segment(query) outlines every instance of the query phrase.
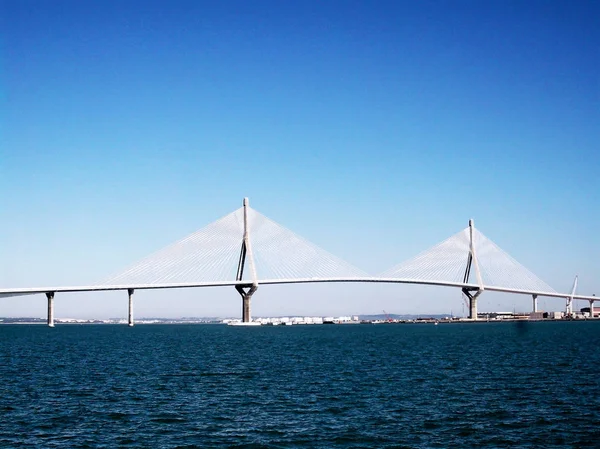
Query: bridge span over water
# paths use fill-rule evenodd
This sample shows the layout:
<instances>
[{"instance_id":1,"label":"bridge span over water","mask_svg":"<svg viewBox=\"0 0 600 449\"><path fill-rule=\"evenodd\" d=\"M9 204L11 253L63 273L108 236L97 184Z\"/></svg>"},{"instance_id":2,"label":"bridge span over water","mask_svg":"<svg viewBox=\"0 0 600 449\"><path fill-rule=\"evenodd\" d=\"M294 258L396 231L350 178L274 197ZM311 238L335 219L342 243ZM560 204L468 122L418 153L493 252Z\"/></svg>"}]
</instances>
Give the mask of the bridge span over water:
<instances>
[{"instance_id":1,"label":"bridge span over water","mask_svg":"<svg viewBox=\"0 0 600 449\"><path fill-rule=\"evenodd\" d=\"M537 297L565 298L567 312L572 312L572 300L577 299L589 300L591 308L597 297L576 294L576 280L571 293L559 293L516 261L476 229L472 219L466 228L424 252L377 275L371 275L308 241L251 208L246 197L242 207L171 245L148 256L122 271L94 285L80 286L13 288L0 288L0 298L44 293L48 301L48 326L54 326L54 298L56 293L123 290L129 293L129 325L133 326L133 295L135 290L234 286L242 298L242 322L251 322L251 298L260 285L346 282L414 284L460 288L469 305L469 318L477 320L477 299L484 291L492 291L532 296L533 312L537 311Z\"/></svg>"}]
</instances>

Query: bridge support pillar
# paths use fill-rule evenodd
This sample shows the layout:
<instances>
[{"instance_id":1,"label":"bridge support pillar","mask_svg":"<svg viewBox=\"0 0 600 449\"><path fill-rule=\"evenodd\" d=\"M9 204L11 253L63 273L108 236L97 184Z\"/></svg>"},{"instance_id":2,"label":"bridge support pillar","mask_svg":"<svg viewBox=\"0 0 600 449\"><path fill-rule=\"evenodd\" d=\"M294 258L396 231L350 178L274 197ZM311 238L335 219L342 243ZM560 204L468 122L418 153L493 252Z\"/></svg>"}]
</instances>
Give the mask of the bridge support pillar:
<instances>
[{"instance_id":1,"label":"bridge support pillar","mask_svg":"<svg viewBox=\"0 0 600 449\"><path fill-rule=\"evenodd\" d=\"M469 314L468 318L473 320L477 320L478 318L477 299L479 295L484 291L479 289L478 289L474 295L471 293L472 289L464 288L463 287L462 291L464 295L468 298Z\"/></svg>"},{"instance_id":2,"label":"bridge support pillar","mask_svg":"<svg viewBox=\"0 0 600 449\"><path fill-rule=\"evenodd\" d=\"M253 285L248 287L245 287L240 285L236 285L236 289L240 294L242 298L242 322L247 323L251 321L251 298L253 294L256 290L257 286Z\"/></svg>"},{"instance_id":3,"label":"bridge support pillar","mask_svg":"<svg viewBox=\"0 0 600 449\"><path fill-rule=\"evenodd\" d=\"M133 299L134 289L128 289L128 296L129 300L128 305L128 326L132 327L134 325L133 312Z\"/></svg>"},{"instance_id":4,"label":"bridge support pillar","mask_svg":"<svg viewBox=\"0 0 600 449\"><path fill-rule=\"evenodd\" d=\"M590 318L594 318L594 300L589 300L590 314Z\"/></svg>"},{"instance_id":5,"label":"bridge support pillar","mask_svg":"<svg viewBox=\"0 0 600 449\"><path fill-rule=\"evenodd\" d=\"M535 313L538 311L538 303L537 301L538 295L534 294L533 296L532 294L532 312Z\"/></svg>"},{"instance_id":6,"label":"bridge support pillar","mask_svg":"<svg viewBox=\"0 0 600 449\"><path fill-rule=\"evenodd\" d=\"M469 307L469 318L476 320L478 319L477 298L478 297L474 296L470 298Z\"/></svg>"},{"instance_id":7,"label":"bridge support pillar","mask_svg":"<svg viewBox=\"0 0 600 449\"><path fill-rule=\"evenodd\" d=\"M54 327L54 298L55 292L47 292L46 295L48 303L47 316L47 323L48 327Z\"/></svg>"}]
</instances>

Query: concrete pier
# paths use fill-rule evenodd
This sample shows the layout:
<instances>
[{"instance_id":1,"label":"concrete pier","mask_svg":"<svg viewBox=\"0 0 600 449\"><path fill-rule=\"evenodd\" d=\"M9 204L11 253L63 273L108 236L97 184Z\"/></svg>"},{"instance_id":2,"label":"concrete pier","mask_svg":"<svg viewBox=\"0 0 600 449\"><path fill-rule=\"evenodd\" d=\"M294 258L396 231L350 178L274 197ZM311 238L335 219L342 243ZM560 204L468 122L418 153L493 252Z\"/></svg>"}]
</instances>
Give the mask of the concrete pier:
<instances>
[{"instance_id":1,"label":"concrete pier","mask_svg":"<svg viewBox=\"0 0 600 449\"><path fill-rule=\"evenodd\" d=\"M534 295L536 294L532 295L532 312L535 313L538 311L538 303L537 301L538 295Z\"/></svg>"},{"instance_id":2,"label":"concrete pier","mask_svg":"<svg viewBox=\"0 0 600 449\"><path fill-rule=\"evenodd\" d=\"M55 293L53 292L47 292L46 294L48 302L47 319L47 325L50 327L54 327L54 297Z\"/></svg>"},{"instance_id":3,"label":"concrete pier","mask_svg":"<svg viewBox=\"0 0 600 449\"><path fill-rule=\"evenodd\" d=\"M128 326L132 327L134 325L133 312L133 299L134 289L128 289L128 295L129 299L128 308Z\"/></svg>"},{"instance_id":4,"label":"concrete pier","mask_svg":"<svg viewBox=\"0 0 600 449\"><path fill-rule=\"evenodd\" d=\"M246 323L251 321L251 306L250 304L251 300L251 296L245 295L242 298L242 322Z\"/></svg>"},{"instance_id":5,"label":"concrete pier","mask_svg":"<svg viewBox=\"0 0 600 449\"><path fill-rule=\"evenodd\" d=\"M590 314L590 318L594 318L594 300L589 300Z\"/></svg>"},{"instance_id":6,"label":"concrete pier","mask_svg":"<svg viewBox=\"0 0 600 449\"><path fill-rule=\"evenodd\" d=\"M477 295L476 295L469 298L469 318L474 320L478 320L477 314L478 316L477 305Z\"/></svg>"},{"instance_id":7,"label":"concrete pier","mask_svg":"<svg viewBox=\"0 0 600 449\"><path fill-rule=\"evenodd\" d=\"M242 322L247 323L251 321L251 298L253 294L257 289L257 286L254 285L247 287L242 286L237 284L236 289L242 297ZM247 288L247 290L244 289Z\"/></svg>"}]
</instances>

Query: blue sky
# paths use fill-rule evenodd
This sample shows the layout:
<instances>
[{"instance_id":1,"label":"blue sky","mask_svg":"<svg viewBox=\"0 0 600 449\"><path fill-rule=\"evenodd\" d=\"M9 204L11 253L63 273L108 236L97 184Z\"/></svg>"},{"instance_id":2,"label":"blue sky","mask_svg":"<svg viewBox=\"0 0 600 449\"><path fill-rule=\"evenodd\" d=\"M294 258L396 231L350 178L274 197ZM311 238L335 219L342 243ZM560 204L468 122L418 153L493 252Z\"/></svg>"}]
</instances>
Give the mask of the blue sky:
<instances>
[{"instance_id":1,"label":"blue sky","mask_svg":"<svg viewBox=\"0 0 600 449\"><path fill-rule=\"evenodd\" d=\"M600 5L593 1L433 1L429 2L377 1L222 1L1 1L0 21L0 283L2 287L92 283L239 207L245 195L260 212L355 265L375 274L411 257L465 227L469 218L492 240L557 290L569 290L574 274L580 274L580 294L600 293L600 240L598 236L600 111ZM397 286L290 287L263 288L254 298L255 313L292 313L445 312L462 308L458 291ZM170 316L239 313L239 300L235 291L212 289L204 291L136 293L136 314ZM117 316L126 314L125 295L57 296L57 316ZM1 300L0 315L44 315L44 297ZM528 309L530 299L504 295L481 303L481 309ZM560 300L547 308L563 308Z\"/></svg>"}]
</instances>

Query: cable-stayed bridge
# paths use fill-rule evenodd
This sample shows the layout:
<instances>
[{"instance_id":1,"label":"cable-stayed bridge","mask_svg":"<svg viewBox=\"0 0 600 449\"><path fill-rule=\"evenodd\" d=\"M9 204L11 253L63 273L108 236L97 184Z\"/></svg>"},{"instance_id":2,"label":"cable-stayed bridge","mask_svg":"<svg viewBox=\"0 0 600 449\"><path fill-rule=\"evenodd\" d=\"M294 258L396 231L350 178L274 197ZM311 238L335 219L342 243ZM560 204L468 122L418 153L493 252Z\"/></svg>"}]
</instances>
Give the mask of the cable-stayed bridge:
<instances>
[{"instance_id":1,"label":"cable-stayed bridge","mask_svg":"<svg viewBox=\"0 0 600 449\"><path fill-rule=\"evenodd\" d=\"M469 318L477 320L477 299L485 291L491 291L529 295L533 297L533 312L537 311L538 296L564 298L567 302L567 312L572 312L572 299L586 299L592 308L596 296L576 295L576 283L570 293L559 293L511 257L475 228L471 219L468 227L428 250L375 276L371 275L308 241L251 208L245 198L242 207L171 245L148 256L120 272L94 285L84 286L17 288L0 288L0 297L46 294L48 302L48 325L54 326L54 297L56 293L92 291L127 290L129 298L129 325L133 325L133 294L135 290L221 286L234 286L242 298L242 323L251 322L250 300L260 285L337 282L364 282L432 285L460 288L469 305Z\"/></svg>"}]
</instances>

